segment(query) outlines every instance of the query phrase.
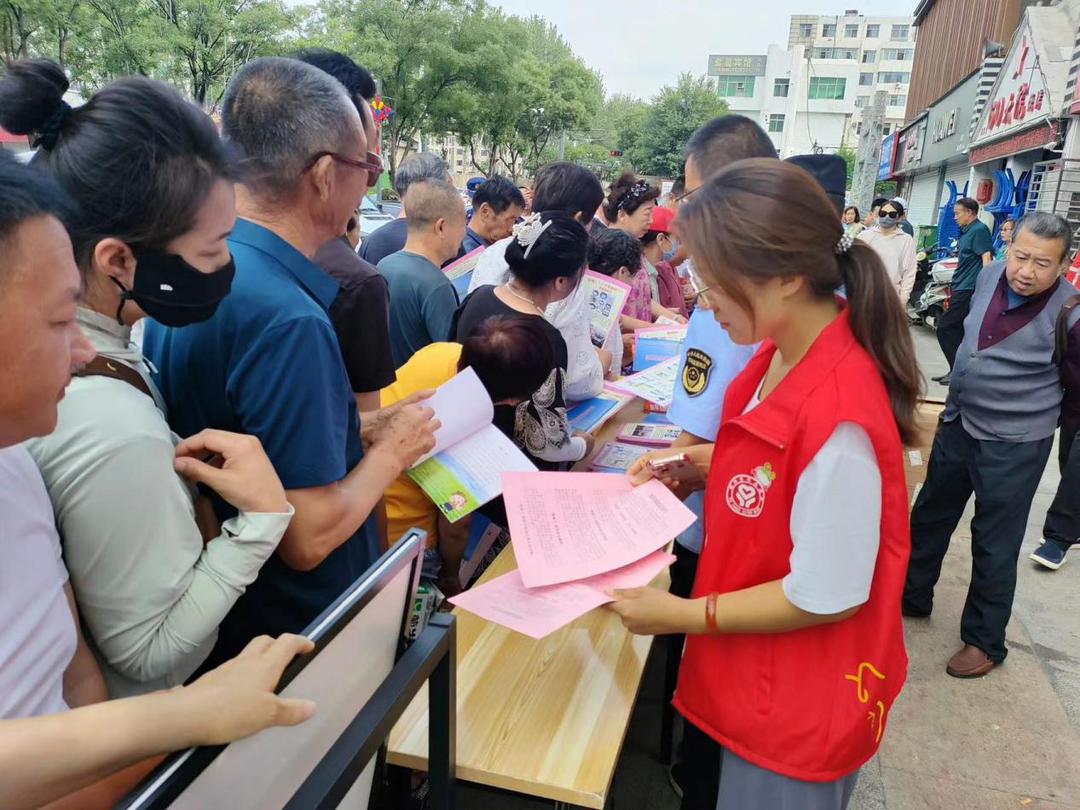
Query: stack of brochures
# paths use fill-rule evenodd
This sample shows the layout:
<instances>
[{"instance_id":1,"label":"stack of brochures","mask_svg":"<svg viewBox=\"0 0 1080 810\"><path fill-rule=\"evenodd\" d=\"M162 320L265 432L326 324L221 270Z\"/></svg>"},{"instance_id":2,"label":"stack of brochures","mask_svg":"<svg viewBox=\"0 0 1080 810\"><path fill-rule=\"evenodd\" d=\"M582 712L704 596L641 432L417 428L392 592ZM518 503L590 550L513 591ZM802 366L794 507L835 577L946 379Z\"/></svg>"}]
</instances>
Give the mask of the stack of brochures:
<instances>
[{"instance_id":1,"label":"stack of brochures","mask_svg":"<svg viewBox=\"0 0 1080 810\"><path fill-rule=\"evenodd\" d=\"M692 524L697 517L673 494L656 479L635 488L627 477L585 473L504 473L503 490L511 538L519 569L449 599L451 604L538 640L613 599L612 589L646 586L675 559L663 548L669 541Z\"/></svg>"}]
</instances>

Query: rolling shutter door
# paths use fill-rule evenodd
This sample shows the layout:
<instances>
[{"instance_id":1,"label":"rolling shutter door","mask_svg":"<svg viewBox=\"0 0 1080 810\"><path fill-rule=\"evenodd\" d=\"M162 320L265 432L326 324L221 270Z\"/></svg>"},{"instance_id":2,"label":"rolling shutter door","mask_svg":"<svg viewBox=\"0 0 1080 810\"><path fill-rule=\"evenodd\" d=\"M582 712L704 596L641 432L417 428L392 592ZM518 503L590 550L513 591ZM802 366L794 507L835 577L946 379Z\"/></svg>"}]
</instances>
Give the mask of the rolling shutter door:
<instances>
[{"instance_id":1,"label":"rolling shutter door","mask_svg":"<svg viewBox=\"0 0 1080 810\"><path fill-rule=\"evenodd\" d=\"M936 225L939 205L940 177L940 170L936 168L928 172L924 172L914 177L908 199L909 206L907 213L908 220L915 226L929 226Z\"/></svg>"}]
</instances>

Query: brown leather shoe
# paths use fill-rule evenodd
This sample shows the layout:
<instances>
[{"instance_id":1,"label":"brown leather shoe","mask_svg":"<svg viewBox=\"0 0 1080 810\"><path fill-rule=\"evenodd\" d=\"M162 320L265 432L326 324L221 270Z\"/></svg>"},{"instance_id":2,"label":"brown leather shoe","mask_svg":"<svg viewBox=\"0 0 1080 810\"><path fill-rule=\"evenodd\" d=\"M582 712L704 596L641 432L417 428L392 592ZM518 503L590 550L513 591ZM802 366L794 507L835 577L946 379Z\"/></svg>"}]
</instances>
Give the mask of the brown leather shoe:
<instances>
[{"instance_id":1,"label":"brown leather shoe","mask_svg":"<svg viewBox=\"0 0 1080 810\"><path fill-rule=\"evenodd\" d=\"M953 677L966 679L983 677L998 665L981 650L973 645L967 644L949 660L946 670L947 674Z\"/></svg>"}]
</instances>

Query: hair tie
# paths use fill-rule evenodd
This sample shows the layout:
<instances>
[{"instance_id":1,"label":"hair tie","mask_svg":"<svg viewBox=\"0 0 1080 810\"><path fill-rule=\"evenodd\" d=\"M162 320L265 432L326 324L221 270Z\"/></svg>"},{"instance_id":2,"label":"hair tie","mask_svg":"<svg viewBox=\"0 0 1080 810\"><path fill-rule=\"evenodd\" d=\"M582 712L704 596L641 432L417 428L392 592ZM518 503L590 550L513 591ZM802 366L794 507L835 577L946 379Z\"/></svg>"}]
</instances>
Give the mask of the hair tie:
<instances>
[{"instance_id":1,"label":"hair tie","mask_svg":"<svg viewBox=\"0 0 1080 810\"><path fill-rule=\"evenodd\" d=\"M855 235L848 231L845 231L836 244L834 249L837 256L846 254L850 249L854 243L855 239Z\"/></svg>"},{"instance_id":2,"label":"hair tie","mask_svg":"<svg viewBox=\"0 0 1080 810\"><path fill-rule=\"evenodd\" d=\"M31 143L32 147L50 151L54 148L60 136L62 130L72 110L71 105L61 99L56 109L49 118L34 135Z\"/></svg>"},{"instance_id":3,"label":"hair tie","mask_svg":"<svg viewBox=\"0 0 1080 810\"><path fill-rule=\"evenodd\" d=\"M648 182L643 180L639 180L632 185L623 195L616 207L617 211L625 208L628 203L636 201L648 192L651 188Z\"/></svg>"},{"instance_id":4,"label":"hair tie","mask_svg":"<svg viewBox=\"0 0 1080 810\"><path fill-rule=\"evenodd\" d=\"M540 237L552 224L553 220L549 219L546 223L542 223L540 213L533 213L525 218L513 227L513 235L520 246L525 248L523 258L528 259L530 252Z\"/></svg>"}]
</instances>

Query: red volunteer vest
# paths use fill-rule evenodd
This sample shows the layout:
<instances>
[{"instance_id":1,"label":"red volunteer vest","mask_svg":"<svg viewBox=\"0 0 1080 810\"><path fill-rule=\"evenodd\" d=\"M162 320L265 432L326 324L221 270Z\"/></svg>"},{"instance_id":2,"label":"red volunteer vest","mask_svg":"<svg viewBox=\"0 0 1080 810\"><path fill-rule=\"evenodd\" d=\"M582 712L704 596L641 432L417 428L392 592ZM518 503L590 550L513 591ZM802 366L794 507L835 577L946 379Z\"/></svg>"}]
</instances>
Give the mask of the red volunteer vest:
<instances>
[{"instance_id":1,"label":"red volunteer vest","mask_svg":"<svg viewBox=\"0 0 1080 810\"><path fill-rule=\"evenodd\" d=\"M776 347L767 342L728 390L705 498L706 538L694 585L693 597L735 591L782 578L790 572L789 558L793 548L789 526L794 493L800 475L840 422L855 422L869 434L881 473L883 495L880 546L869 599L853 617L838 623L786 633L707 636L688 635L674 703L680 713L737 755L770 771L805 781L834 781L856 770L878 750L889 711L908 674L900 605L910 548L908 513L901 443L884 385L873 361L852 335L846 310L823 331L804 358L760 405L743 415L770 362ZM820 504L822 509L857 510L859 503Z\"/></svg>"}]
</instances>

